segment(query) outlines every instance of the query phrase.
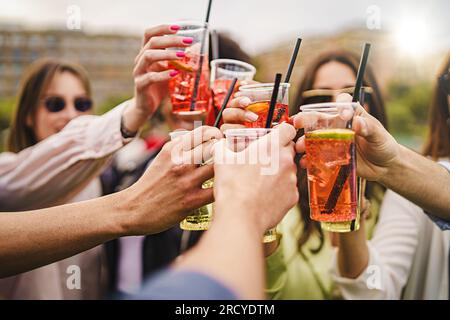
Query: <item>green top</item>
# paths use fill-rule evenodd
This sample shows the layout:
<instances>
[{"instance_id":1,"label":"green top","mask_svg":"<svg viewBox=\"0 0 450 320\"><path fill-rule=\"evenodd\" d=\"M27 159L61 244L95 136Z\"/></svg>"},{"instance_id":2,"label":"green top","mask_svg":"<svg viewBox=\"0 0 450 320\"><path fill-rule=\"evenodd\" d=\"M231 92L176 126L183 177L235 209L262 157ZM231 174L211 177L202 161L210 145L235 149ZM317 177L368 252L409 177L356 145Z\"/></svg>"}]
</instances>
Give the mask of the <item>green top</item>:
<instances>
[{"instance_id":1,"label":"green top","mask_svg":"<svg viewBox=\"0 0 450 320\"><path fill-rule=\"evenodd\" d=\"M282 236L278 247L272 255L266 258L266 273L267 287L266 291L268 298L280 300L291 299L338 299L342 298L333 283L330 271L334 249L331 244L328 234L325 231L325 238L323 247L318 253L314 254L311 250L317 249L320 241L318 233L312 234L306 243L302 247L300 252L298 249L298 240L303 227L298 206L290 210L278 227L278 231ZM384 193L381 185L375 184L374 189L374 195L371 200L371 213L369 218L366 222L366 229L368 240L372 237L373 231L378 218L380 206Z\"/></svg>"}]
</instances>

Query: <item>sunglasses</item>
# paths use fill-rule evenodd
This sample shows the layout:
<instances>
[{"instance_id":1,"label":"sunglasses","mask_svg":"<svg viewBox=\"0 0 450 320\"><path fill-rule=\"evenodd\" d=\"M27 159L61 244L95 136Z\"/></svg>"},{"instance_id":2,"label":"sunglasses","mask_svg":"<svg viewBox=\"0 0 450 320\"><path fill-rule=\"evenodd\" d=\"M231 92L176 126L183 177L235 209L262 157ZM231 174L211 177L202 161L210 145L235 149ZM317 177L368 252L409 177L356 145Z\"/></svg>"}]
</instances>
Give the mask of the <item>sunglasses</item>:
<instances>
[{"instance_id":1,"label":"sunglasses","mask_svg":"<svg viewBox=\"0 0 450 320\"><path fill-rule=\"evenodd\" d=\"M353 96L354 87L348 87L350 88L336 89L337 90L329 89L314 89L305 91L302 95L303 99L303 104L310 104L321 103L332 102L339 94L343 93L347 93ZM368 102L373 92L372 88L368 87L364 87L364 100Z\"/></svg>"},{"instance_id":2,"label":"sunglasses","mask_svg":"<svg viewBox=\"0 0 450 320\"><path fill-rule=\"evenodd\" d=\"M44 102L45 106L49 112L53 112L54 113L62 111L66 106L66 102L62 97L54 96L50 96L52 97L47 97ZM83 97L79 97L74 99L74 106L77 111L82 112L86 112L92 109L93 105L92 100L89 98Z\"/></svg>"},{"instance_id":3,"label":"sunglasses","mask_svg":"<svg viewBox=\"0 0 450 320\"><path fill-rule=\"evenodd\" d=\"M440 89L445 93L443 94L449 95L450 93L450 73L445 73L438 78Z\"/></svg>"}]
</instances>

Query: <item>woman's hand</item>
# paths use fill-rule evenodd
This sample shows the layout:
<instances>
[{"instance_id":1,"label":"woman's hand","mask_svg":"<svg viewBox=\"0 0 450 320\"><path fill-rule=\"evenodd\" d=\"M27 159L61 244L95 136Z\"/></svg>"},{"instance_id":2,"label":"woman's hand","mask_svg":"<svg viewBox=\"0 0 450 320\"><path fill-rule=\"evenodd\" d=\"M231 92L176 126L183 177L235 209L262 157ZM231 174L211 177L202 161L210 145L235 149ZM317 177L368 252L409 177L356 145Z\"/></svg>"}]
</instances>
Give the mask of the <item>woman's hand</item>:
<instances>
[{"instance_id":1,"label":"woman's hand","mask_svg":"<svg viewBox=\"0 0 450 320\"><path fill-rule=\"evenodd\" d=\"M173 60L181 60L184 56L184 51L166 50L167 48L188 47L192 42L192 38L179 36L174 35L181 28L176 25L161 25L149 29L145 31L141 49L135 60L135 66L133 72L135 87L134 99L132 99L130 104L124 112L124 125L127 130L132 132L137 131L156 110L165 96L168 94L168 83L169 79L177 75L179 71L168 68L168 61Z\"/></svg>"}]
</instances>

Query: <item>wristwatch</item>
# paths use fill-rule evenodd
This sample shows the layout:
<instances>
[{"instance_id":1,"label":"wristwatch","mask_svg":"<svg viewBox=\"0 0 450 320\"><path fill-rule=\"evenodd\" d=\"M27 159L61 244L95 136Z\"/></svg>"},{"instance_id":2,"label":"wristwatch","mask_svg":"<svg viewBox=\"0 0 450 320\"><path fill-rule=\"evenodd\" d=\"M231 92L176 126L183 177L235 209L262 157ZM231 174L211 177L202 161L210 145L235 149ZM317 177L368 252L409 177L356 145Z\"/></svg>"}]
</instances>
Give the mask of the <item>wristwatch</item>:
<instances>
[{"instance_id":1,"label":"wristwatch","mask_svg":"<svg viewBox=\"0 0 450 320\"><path fill-rule=\"evenodd\" d=\"M131 138L135 137L138 131L131 131L126 128L124 124L124 118L122 117L121 119L120 130L123 138Z\"/></svg>"}]
</instances>

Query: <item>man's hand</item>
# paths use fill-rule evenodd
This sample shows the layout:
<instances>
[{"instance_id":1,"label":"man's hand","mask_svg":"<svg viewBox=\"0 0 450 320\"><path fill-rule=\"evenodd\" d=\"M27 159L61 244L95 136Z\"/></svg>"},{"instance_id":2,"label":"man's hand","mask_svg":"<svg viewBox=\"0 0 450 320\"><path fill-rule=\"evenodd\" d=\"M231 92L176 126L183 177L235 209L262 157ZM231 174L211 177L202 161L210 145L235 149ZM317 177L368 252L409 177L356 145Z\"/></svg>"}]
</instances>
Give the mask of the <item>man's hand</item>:
<instances>
[{"instance_id":1,"label":"man's hand","mask_svg":"<svg viewBox=\"0 0 450 320\"><path fill-rule=\"evenodd\" d=\"M215 219L231 219L231 213L238 219L251 219L251 224L257 226L261 235L268 229L274 226L281 220L288 210L297 203L299 196L297 188L297 170L294 160L295 153L293 140L296 133L294 128L287 124L281 124L269 134L252 143L243 151L236 153L229 150L224 139L216 145L214 158L215 166L215 179L214 190L217 212L228 212L226 217L215 216ZM279 166L277 172L271 175L262 175L262 168L268 164L263 164L259 155L253 158L259 160L255 163L250 163L250 154L256 155L261 150L268 150L268 158L272 160L279 158ZM236 161L240 154L245 159L245 163ZM224 205L229 210L222 210Z\"/></svg>"},{"instance_id":2,"label":"man's hand","mask_svg":"<svg viewBox=\"0 0 450 320\"><path fill-rule=\"evenodd\" d=\"M126 217L125 233L130 234L147 234L160 232L169 228L186 217L191 210L213 202L213 189L202 189L202 183L213 177L214 173L213 165L205 165L201 166L194 164L211 155L214 141L222 138L222 134L218 128L203 126L166 144L142 177L132 186L124 191L124 212L133 212L130 217ZM183 163L174 163L174 160L183 160ZM172 159L175 154L178 159Z\"/></svg>"}]
</instances>

